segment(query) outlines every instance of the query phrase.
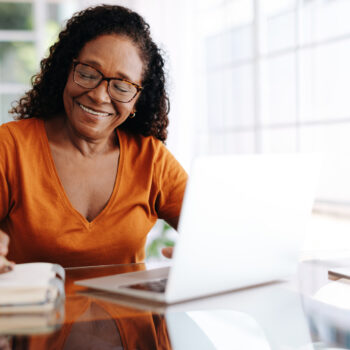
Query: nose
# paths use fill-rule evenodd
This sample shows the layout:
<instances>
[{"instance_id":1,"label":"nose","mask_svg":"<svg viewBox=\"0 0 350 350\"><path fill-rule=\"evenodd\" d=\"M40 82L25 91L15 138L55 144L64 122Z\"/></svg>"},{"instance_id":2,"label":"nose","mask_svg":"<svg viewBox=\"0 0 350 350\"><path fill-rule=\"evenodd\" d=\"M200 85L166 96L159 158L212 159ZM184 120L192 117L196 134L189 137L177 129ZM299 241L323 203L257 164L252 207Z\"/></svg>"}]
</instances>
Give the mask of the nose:
<instances>
[{"instance_id":1,"label":"nose","mask_svg":"<svg viewBox=\"0 0 350 350\"><path fill-rule=\"evenodd\" d=\"M100 83L97 87L89 91L88 94L96 103L110 103L111 101L111 99L108 92L108 82L103 80Z\"/></svg>"}]
</instances>

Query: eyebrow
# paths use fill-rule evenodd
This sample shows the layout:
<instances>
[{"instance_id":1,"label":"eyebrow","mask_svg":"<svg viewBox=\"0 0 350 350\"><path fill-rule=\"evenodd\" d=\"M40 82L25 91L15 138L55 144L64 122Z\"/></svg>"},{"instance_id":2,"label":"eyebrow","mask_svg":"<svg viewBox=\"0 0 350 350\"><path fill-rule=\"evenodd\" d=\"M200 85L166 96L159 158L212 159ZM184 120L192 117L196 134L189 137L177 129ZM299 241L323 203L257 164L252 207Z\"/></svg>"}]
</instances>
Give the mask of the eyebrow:
<instances>
[{"instance_id":1,"label":"eyebrow","mask_svg":"<svg viewBox=\"0 0 350 350\"><path fill-rule=\"evenodd\" d=\"M80 62L85 63L89 65L96 66L99 70L103 69L103 66L98 62L94 60L85 60ZM123 73L118 71L117 73L118 77L122 78L123 79L128 80L130 82L135 82L129 76ZM116 77L110 77L113 78L118 78Z\"/></svg>"}]
</instances>

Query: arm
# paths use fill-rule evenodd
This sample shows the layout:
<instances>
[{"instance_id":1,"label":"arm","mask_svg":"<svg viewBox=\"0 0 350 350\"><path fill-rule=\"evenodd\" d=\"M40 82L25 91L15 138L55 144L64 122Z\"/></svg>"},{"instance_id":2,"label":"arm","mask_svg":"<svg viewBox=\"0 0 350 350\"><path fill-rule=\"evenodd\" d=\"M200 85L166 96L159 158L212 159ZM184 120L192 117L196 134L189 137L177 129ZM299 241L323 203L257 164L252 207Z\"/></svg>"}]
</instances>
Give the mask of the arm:
<instances>
[{"instance_id":1,"label":"arm","mask_svg":"<svg viewBox=\"0 0 350 350\"><path fill-rule=\"evenodd\" d=\"M174 228L176 231L178 227L178 225L179 217L174 217L176 218L168 219L166 220L168 224Z\"/></svg>"},{"instance_id":2,"label":"arm","mask_svg":"<svg viewBox=\"0 0 350 350\"><path fill-rule=\"evenodd\" d=\"M9 237L3 230L2 224L7 215L9 211L10 193L8 181L8 172L9 156L8 158L9 151L12 147L11 138L9 134L5 125L0 126L0 273L5 272L12 269L13 263L8 262L5 257L8 252L9 241Z\"/></svg>"},{"instance_id":3,"label":"arm","mask_svg":"<svg viewBox=\"0 0 350 350\"><path fill-rule=\"evenodd\" d=\"M158 217L164 220L177 231L182 203L188 176L187 174L180 164L168 150L163 145L159 152L157 161L156 162L157 167L156 169L158 188L159 189L157 201L157 209ZM162 253L166 258L171 258L173 253L173 247L167 247L162 249Z\"/></svg>"},{"instance_id":4,"label":"arm","mask_svg":"<svg viewBox=\"0 0 350 350\"><path fill-rule=\"evenodd\" d=\"M159 153L158 158L155 162L156 166L155 175L156 173L158 192L156 202L156 210L159 218L164 220L177 231L180 213L183 199L188 176L187 174L180 164L168 150L163 145Z\"/></svg>"}]
</instances>

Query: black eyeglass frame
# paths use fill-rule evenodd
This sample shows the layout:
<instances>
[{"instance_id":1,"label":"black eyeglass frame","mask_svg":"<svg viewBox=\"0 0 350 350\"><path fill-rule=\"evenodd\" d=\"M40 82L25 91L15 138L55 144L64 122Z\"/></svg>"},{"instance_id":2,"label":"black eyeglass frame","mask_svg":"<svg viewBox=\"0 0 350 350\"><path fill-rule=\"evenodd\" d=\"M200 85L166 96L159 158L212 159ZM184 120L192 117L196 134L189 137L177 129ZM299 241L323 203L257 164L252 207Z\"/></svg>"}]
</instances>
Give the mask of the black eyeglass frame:
<instances>
[{"instance_id":1,"label":"black eyeglass frame","mask_svg":"<svg viewBox=\"0 0 350 350\"><path fill-rule=\"evenodd\" d=\"M107 90L109 95L112 100L122 103L128 103L132 101L136 96L143 88L143 87L135 83L131 82L126 79L113 77L105 77L103 73L94 67L88 64L75 60L73 62L73 81L78 85L86 89L92 90L96 88L100 85L102 81L107 81ZM98 72L101 76L102 77L101 79L96 86L92 88L88 88L78 83L75 79L76 67L80 64L92 68ZM122 81L134 86L137 90L133 97L130 100L126 101L121 101L116 99L112 97L110 92L109 90L110 86L110 82L111 80L115 80Z\"/></svg>"}]
</instances>

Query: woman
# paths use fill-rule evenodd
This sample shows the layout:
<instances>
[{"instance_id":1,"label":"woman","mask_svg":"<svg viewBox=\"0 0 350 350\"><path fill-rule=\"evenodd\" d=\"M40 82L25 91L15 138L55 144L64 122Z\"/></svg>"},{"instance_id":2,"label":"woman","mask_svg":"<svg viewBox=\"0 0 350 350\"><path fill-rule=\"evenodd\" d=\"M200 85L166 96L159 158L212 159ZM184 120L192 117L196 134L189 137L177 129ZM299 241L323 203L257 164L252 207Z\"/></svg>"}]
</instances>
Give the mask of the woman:
<instances>
[{"instance_id":1,"label":"woman","mask_svg":"<svg viewBox=\"0 0 350 350\"><path fill-rule=\"evenodd\" d=\"M164 146L167 134L169 104L165 88L164 63L157 47L150 37L149 27L139 15L123 7L103 5L85 10L73 16L59 36L59 41L50 48L50 56L41 62L41 71L33 80L33 86L12 110L18 120L0 126L0 254L18 263L37 261L55 262L65 266L74 266L138 262L143 261L146 236L158 218L163 218L176 229L187 176L184 170Z\"/></svg>"}]
</instances>

